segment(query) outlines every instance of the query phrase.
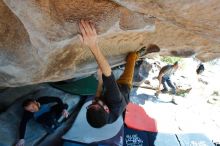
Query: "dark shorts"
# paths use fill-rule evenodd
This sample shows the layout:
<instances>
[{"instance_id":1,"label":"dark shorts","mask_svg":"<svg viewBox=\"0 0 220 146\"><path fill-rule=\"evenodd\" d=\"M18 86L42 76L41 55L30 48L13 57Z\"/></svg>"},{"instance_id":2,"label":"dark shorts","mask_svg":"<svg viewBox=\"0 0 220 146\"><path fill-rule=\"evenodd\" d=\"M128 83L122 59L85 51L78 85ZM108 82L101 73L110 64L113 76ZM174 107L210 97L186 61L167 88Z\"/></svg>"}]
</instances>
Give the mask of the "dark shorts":
<instances>
[{"instance_id":1,"label":"dark shorts","mask_svg":"<svg viewBox=\"0 0 220 146\"><path fill-rule=\"evenodd\" d=\"M54 125L58 124L58 120L62 115L63 107L61 107L61 106L57 104L58 105L54 105L53 108L52 106L50 111L45 113L37 119L37 122L41 123L42 125L50 127ZM66 104L64 104L66 110L68 107L68 105Z\"/></svg>"}]
</instances>

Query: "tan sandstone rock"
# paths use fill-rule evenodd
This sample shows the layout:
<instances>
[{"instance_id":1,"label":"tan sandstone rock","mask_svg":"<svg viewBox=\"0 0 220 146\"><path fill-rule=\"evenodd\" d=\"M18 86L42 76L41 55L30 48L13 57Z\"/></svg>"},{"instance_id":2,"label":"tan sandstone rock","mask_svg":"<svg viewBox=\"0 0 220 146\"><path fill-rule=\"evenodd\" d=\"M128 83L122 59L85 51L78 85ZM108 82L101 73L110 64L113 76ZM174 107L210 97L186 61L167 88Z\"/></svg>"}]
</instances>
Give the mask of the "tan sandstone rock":
<instances>
[{"instance_id":1,"label":"tan sandstone rock","mask_svg":"<svg viewBox=\"0 0 220 146\"><path fill-rule=\"evenodd\" d=\"M77 36L79 32L78 23L80 19L91 20L95 25L98 31L99 37L99 44L104 54L108 59L112 65L121 62L129 51L133 51L150 44L156 44L161 47L160 55L170 55L187 57L194 54L203 61L210 60L220 56L220 51L219 47L220 39L220 14L220 1L216 0L210 0L206 1L202 0L197 1L181 0L158 0L156 1L150 0L62 0L0 0L0 86L17 86L52 81L57 81L86 75L95 71L97 66L93 57L88 48L82 46Z\"/></svg>"}]
</instances>

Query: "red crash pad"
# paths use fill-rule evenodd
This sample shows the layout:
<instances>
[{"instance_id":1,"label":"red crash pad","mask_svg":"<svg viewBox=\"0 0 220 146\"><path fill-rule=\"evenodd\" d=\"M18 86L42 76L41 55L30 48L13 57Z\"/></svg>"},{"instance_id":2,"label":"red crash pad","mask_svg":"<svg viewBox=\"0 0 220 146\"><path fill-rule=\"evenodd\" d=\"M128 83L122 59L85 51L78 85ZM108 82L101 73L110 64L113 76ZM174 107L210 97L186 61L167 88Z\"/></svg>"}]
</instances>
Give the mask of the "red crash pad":
<instances>
[{"instance_id":1,"label":"red crash pad","mask_svg":"<svg viewBox=\"0 0 220 146\"><path fill-rule=\"evenodd\" d=\"M155 120L149 116L148 115L142 107L136 104L130 103L129 103L126 109L125 119L125 123L127 127L132 129L144 131L157 132L158 132Z\"/></svg>"}]
</instances>

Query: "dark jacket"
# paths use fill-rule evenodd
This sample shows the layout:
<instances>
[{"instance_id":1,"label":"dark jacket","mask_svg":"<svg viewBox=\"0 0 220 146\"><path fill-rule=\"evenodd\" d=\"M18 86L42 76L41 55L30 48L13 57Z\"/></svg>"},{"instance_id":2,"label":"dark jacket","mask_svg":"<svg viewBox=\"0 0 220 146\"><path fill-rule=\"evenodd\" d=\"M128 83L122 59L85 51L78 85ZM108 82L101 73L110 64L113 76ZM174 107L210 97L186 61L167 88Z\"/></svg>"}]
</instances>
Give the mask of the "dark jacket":
<instances>
[{"instance_id":1,"label":"dark jacket","mask_svg":"<svg viewBox=\"0 0 220 146\"><path fill-rule=\"evenodd\" d=\"M103 80L104 90L103 100L107 106L108 106L110 111L109 116L108 123L112 123L117 120L118 117L124 112L126 107L129 102L129 97L130 89L127 85L123 85L117 84L117 83L113 74L112 72L111 75L108 77L104 76L104 75L102 76Z\"/></svg>"},{"instance_id":2,"label":"dark jacket","mask_svg":"<svg viewBox=\"0 0 220 146\"><path fill-rule=\"evenodd\" d=\"M22 139L24 138L25 133L26 129L26 125L29 120L33 118L34 114L34 113L24 110L23 115L23 117L20 123L19 134L19 138ZM43 97L41 97L36 100L38 102L42 105L45 104L51 103L53 102L59 104L64 109L66 108L63 103L61 99L57 97L53 97L45 96Z\"/></svg>"}]
</instances>

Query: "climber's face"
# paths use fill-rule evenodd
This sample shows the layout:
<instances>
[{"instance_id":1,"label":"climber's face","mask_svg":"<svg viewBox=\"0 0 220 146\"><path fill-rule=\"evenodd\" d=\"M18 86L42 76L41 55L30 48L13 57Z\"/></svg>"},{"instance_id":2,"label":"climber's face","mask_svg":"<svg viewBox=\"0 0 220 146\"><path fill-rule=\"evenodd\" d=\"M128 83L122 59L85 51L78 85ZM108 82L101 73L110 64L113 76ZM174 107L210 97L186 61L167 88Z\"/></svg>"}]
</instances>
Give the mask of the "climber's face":
<instances>
[{"instance_id":1,"label":"climber's face","mask_svg":"<svg viewBox=\"0 0 220 146\"><path fill-rule=\"evenodd\" d=\"M25 110L26 110L33 113L34 112L35 112L39 111L39 107L40 107L38 102L34 101L29 104L30 105L25 106Z\"/></svg>"}]
</instances>

